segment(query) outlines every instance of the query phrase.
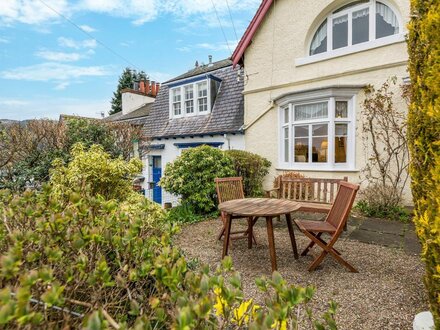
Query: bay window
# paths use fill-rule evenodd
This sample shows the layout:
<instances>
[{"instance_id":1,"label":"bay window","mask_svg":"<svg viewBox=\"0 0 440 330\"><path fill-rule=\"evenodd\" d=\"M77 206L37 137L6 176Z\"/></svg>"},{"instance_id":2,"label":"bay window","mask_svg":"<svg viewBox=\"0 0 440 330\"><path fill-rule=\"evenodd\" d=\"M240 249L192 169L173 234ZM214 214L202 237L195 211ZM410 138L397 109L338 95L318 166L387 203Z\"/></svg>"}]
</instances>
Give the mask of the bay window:
<instances>
[{"instance_id":1,"label":"bay window","mask_svg":"<svg viewBox=\"0 0 440 330\"><path fill-rule=\"evenodd\" d=\"M354 132L354 96L341 95L335 95L330 95L321 99L303 101L296 97L291 97L292 101L287 97L280 103L280 164L280 168L287 169L308 170L332 170L337 169L354 170L354 153L355 149Z\"/></svg>"}]
</instances>

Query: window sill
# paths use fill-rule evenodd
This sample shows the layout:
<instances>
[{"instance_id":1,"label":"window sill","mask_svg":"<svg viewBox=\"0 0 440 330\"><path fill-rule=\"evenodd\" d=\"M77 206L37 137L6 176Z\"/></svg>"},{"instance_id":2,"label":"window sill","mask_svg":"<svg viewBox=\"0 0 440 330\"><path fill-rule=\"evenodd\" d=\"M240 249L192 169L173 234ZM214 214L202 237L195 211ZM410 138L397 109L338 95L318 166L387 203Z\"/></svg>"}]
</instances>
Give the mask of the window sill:
<instances>
[{"instance_id":1,"label":"window sill","mask_svg":"<svg viewBox=\"0 0 440 330\"><path fill-rule=\"evenodd\" d=\"M337 167L339 168L332 167L334 168L328 167L324 167L320 168L316 167L315 168L295 167L279 166L275 168L275 169L279 171L289 171L310 172L347 172L355 173L360 171L359 169L349 168L343 168Z\"/></svg>"},{"instance_id":2,"label":"window sill","mask_svg":"<svg viewBox=\"0 0 440 330\"><path fill-rule=\"evenodd\" d=\"M398 43L404 42L405 38L404 34L397 34L391 36L373 40L373 41L339 49L318 54L301 58L297 58L295 61L295 66L298 67L305 65L319 62L329 60L335 58L369 50L393 44Z\"/></svg>"}]
</instances>

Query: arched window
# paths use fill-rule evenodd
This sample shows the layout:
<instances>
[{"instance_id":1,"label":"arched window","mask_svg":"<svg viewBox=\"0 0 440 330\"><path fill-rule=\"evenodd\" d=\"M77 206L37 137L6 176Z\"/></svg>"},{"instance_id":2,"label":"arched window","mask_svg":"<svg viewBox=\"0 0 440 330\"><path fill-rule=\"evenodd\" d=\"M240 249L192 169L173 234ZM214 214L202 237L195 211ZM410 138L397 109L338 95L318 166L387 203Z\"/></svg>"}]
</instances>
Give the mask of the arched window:
<instances>
[{"instance_id":1,"label":"arched window","mask_svg":"<svg viewBox=\"0 0 440 330\"><path fill-rule=\"evenodd\" d=\"M387 4L374 0L363 0L350 3L342 7L328 15L318 28L313 37L310 46L309 55L313 55L372 41L378 39L394 35L400 32L399 20L393 10Z\"/></svg>"}]
</instances>

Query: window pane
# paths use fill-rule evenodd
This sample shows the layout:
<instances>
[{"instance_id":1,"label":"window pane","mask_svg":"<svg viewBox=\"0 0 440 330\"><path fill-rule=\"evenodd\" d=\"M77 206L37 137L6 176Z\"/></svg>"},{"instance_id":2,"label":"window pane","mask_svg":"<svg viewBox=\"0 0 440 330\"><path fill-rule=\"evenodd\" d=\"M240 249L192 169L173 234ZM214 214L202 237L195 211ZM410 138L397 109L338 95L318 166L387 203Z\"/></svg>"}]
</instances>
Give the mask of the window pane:
<instances>
[{"instance_id":1,"label":"window pane","mask_svg":"<svg viewBox=\"0 0 440 330\"><path fill-rule=\"evenodd\" d=\"M289 162L289 128L285 127L287 128L284 128L284 160L285 162Z\"/></svg>"},{"instance_id":2,"label":"window pane","mask_svg":"<svg viewBox=\"0 0 440 330\"><path fill-rule=\"evenodd\" d=\"M207 95L207 82L203 82L198 84L198 97L206 97Z\"/></svg>"},{"instance_id":3,"label":"window pane","mask_svg":"<svg viewBox=\"0 0 440 330\"><path fill-rule=\"evenodd\" d=\"M312 40L312 42L310 48L310 55L312 55L322 53L327 51L327 20L325 20L318 29L315 34Z\"/></svg>"},{"instance_id":4,"label":"window pane","mask_svg":"<svg viewBox=\"0 0 440 330\"><path fill-rule=\"evenodd\" d=\"M361 10L353 12L352 15L352 45L368 41L369 39L369 7Z\"/></svg>"},{"instance_id":5,"label":"window pane","mask_svg":"<svg viewBox=\"0 0 440 330\"><path fill-rule=\"evenodd\" d=\"M185 98L186 100L193 99L193 85L188 85L190 86L185 86Z\"/></svg>"},{"instance_id":6,"label":"window pane","mask_svg":"<svg viewBox=\"0 0 440 330\"><path fill-rule=\"evenodd\" d=\"M312 162L325 163L327 162L328 152L328 137L326 136L324 137L313 137L312 140Z\"/></svg>"},{"instance_id":7,"label":"window pane","mask_svg":"<svg viewBox=\"0 0 440 330\"><path fill-rule=\"evenodd\" d=\"M181 113L181 103L179 102L177 103L173 103L174 116L175 115L180 115Z\"/></svg>"},{"instance_id":8,"label":"window pane","mask_svg":"<svg viewBox=\"0 0 440 330\"><path fill-rule=\"evenodd\" d=\"M309 129L308 125L306 126L295 126L295 137L308 137L309 135L308 133Z\"/></svg>"},{"instance_id":9,"label":"window pane","mask_svg":"<svg viewBox=\"0 0 440 330\"><path fill-rule=\"evenodd\" d=\"M396 16L390 8L384 4L376 1L376 39L399 33L399 24Z\"/></svg>"},{"instance_id":10,"label":"window pane","mask_svg":"<svg viewBox=\"0 0 440 330\"><path fill-rule=\"evenodd\" d=\"M308 139L309 133L309 127L308 125L306 126L296 126L294 127L295 131L294 149L295 157L295 162L308 162L309 160L309 137Z\"/></svg>"},{"instance_id":11,"label":"window pane","mask_svg":"<svg viewBox=\"0 0 440 330\"><path fill-rule=\"evenodd\" d=\"M319 124L317 125L312 125L312 162L327 162L327 158L328 150L327 152L328 142L327 144L328 138L328 124Z\"/></svg>"},{"instance_id":12,"label":"window pane","mask_svg":"<svg viewBox=\"0 0 440 330\"><path fill-rule=\"evenodd\" d=\"M345 163L347 160L347 136L348 128L347 124L336 124L335 127L335 163Z\"/></svg>"},{"instance_id":13,"label":"window pane","mask_svg":"<svg viewBox=\"0 0 440 330\"><path fill-rule=\"evenodd\" d=\"M187 100L189 101L185 101L185 107L186 113L191 114L189 113L194 113L194 101L192 100Z\"/></svg>"},{"instance_id":14,"label":"window pane","mask_svg":"<svg viewBox=\"0 0 440 330\"><path fill-rule=\"evenodd\" d=\"M328 102L322 102L320 103L309 104L303 105L299 105L295 106L295 119L296 121L301 120L314 119L323 118L327 118L328 116Z\"/></svg>"},{"instance_id":15,"label":"window pane","mask_svg":"<svg viewBox=\"0 0 440 330\"><path fill-rule=\"evenodd\" d=\"M328 125L326 124L320 124L318 125L312 125L312 136L327 136L328 134Z\"/></svg>"},{"instance_id":16,"label":"window pane","mask_svg":"<svg viewBox=\"0 0 440 330\"><path fill-rule=\"evenodd\" d=\"M178 88L173 90L173 102L180 102L181 98L181 92L180 88Z\"/></svg>"},{"instance_id":17,"label":"window pane","mask_svg":"<svg viewBox=\"0 0 440 330\"><path fill-rule=\"evenodd\" d=\"M285 124L289 123L289 108L287 107L288 108L284 108L284 122Z\"/></svg>"},{"instance_id":18,"label":"window pane","mask_svg":"<svg viewBox=\"0 0 440 330\"><path fill-rule=\"evenodd\" d=\"M348 102L346 101L336 101L335 112L335 117L338 118L347 118L348 114Z\"/></svg>"},{"instance_id":19,"label":"window pane","mask_svg":"<svg viewBox=\"0 0 440 330\"><path fill-rule=\"evenodd\" d=\"M333 19L333 49L337 49L342 47L346 47L348 44L348 15L343 15L343 16Z\"/></svg>"}]
</instances>

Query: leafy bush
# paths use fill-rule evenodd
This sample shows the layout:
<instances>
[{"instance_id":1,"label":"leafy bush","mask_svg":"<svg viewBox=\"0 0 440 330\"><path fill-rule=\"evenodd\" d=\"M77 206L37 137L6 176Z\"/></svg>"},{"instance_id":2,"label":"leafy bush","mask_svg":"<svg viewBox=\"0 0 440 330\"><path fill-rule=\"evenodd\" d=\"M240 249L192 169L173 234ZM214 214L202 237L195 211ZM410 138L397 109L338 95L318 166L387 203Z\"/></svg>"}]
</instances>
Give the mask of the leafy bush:
<instances>
[{"instance_id":1,"label":"leafy bush","mask_svg":"<svg viewBox=\"0 0 440 330\"><path fill-rule=\"evenodd\" d=\"M251 197L258 196L262 196L264 192L263 193L262 185L264 178L268 173L271 162L264 158L256 154L241 150L228 150L224 152L232 159L235 170L237 176L243 177L243 183L245 195Z\"/></svg>"},{"instance_id":2,"label":"leafy bush","mask_svg":"<svg viewBox=\"0 0 440 330\"><path fill-rule=\"evenodd\" d=\"M19 191L27 187L38 188L49 179L49 173L52 166L52 161L56 158L61 158L65 161L70 160L70 151L74 144L80 142L89 147L94 144L100 144L106 152L110 153L113 158L121 156L127 160L133 156L133 141L146 142L140 126L135 126L128 123L109 123L98 120L70 117L66 117L62 123L50 120L32 120L25 123L19 123L8 125L0 125L0 188L7 188Z\"/></svg>"},{"instance_id":3,"label":"leafy bush","mask_svg":"<svg viewBox=\"0 0 440 330\"><path fill-rule=\"evenodd\" d=\"M404 207L399 205L399 203L393 203L389 201L396 199L395 191L383 186L382 184L378 185L373 184L362 190L360 194L361 199L358 202L355 207L362 214L368 217L372 217L385 218L407 222L410 220L410 213Z\"/></svg>"},{"instance_id":4,"label":"leafy bush","mask_svg":"<svg viewBox=\"0 0 440 330\"><path fill-rule=\"evenodd\" d=\"M67 177L77 173L81 182L82 178L90 178L90 184L71 187L59 194L60 176L52 176L51 185L44 185L41 192L29 191L20 196L4 190L0 192L0 308L0 327L5 328L72 328L101 329L105 328L164 329L212 329L225 328L284 329L299 322L311 324L316 329L336 329L334 315L336 306L332 304L320 321L314 318L307 304L312 298L314 291L313 287L303 288L287 285L278 273L274 273L271 280L259 279L256 283L260 290L267 293L266 306L260 306L244 298L239 274L233 271L231 259L227 257L213 273L205 266L192 270L177 249L171 246L170 236L176 228L166 226L164 212L156 204L129 190L129 181L123 186L118 169L102 155L102 148L94 146L87 152L78 144L72 162L86 161L81 172L74 172L78 165L65 167ZM127 193L127 198L105 199L106 194L95 195L103 187L102 180L96 178L96 170L107 172L121 193ZM95 154L94 162L85 160L85 156Z\"/></svg>"},{"instance_id":5,"label":"leafy bush","mask_svg":"<svg viewBox=\"0 0 440 330\"><path fill-rule=\"evenodd\" d=\"M411 19L408 26L409 33L408 37L409 69L412 86L411 91L411 104L408 119L409 144L412 158L410 170L415 208L415 221L417 233L422 245L422 258L426 264L426 271L425 282L428 294L431 311L436 325L436 329L440 329L440 188L440 83L440 40L439 36L440 16L440 0L411 0Z\"/></svg>"},{"instance_id":6,"label":"leafy bush","mask_svg":"<svg viewBox=\"0 0 440 330\"><path fill-rule=\"evenodd\" d=\"M50 181L54 189L54 193L64 197L68 196L74 191L83 190L87 187L92 195L101 195L107 200L112 199L125 200L132 192L130 178L142 170L142 162L138 159L134 158L127 162L121 158L113 159L106 153L101 145L93 145L87 151L82 143L78 143L73 146L71 153L72 160L66 165L59 159L54 161L54 167L51 173L51 177Z\"/></svg>"},{"instance_id":7,"label":"leafy bush","mask_svg":"<svg viewBox=\"0 0 440 330\"><path fill-rule=\"evenodd\" d=\"M168 210L167 214L167 218L169 222L174 223L194 223L202 221L202 220L206 219L206 216L198 214L194 211L194 208L189 204L187 203L183 203L179 205Z\"/></svg>"},{"instance_id":8,"label":"leafy bush","mask_svg":"<svg viewBox=\"0 0 440 330\"><path fill-rule=\"evenodd\" d=\"M231 160L222 150L208 146L201 146L189 149L183 151L181 156L177 158L174 162L167 164L162 178L159 184L167 191L182 197L183 202L190 204L197 213L207 213L213 210L216 205L216 195L214 179L217 177L228 177L234 175L234 168Z\"/></svg>"}]
</instances>

